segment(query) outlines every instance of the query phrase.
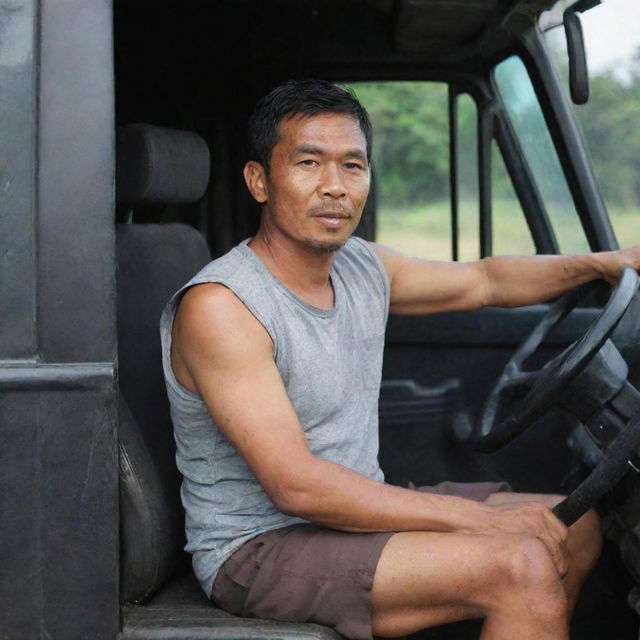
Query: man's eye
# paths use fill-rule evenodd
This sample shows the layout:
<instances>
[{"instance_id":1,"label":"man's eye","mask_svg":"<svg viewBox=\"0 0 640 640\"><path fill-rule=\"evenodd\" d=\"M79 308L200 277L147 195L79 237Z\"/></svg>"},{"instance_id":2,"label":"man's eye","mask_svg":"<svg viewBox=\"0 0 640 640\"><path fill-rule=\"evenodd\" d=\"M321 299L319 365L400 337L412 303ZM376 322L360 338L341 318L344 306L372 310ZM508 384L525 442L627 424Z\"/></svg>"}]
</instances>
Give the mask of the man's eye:
<instances>
[{"instance_id":1,"label":"man's eye","mask_svg":"<svg viewBox=\"0 0 640 640\"><path fill-rule=\"evenodd\" d=\"M300 165L311 167L317 165L317 161L316 161L312 159L306 159L299 162Z\"/></svg>"},{"instance_id":2,"label":"man's eye","mask_svg":"<svg viewBox=\"0 0 640 640\"><path fill-rule=\"evenodd\" d=\"M363 169L362 165L356 162L348 162L344 165L346 169Z\"/></svg>"}]
</instances>

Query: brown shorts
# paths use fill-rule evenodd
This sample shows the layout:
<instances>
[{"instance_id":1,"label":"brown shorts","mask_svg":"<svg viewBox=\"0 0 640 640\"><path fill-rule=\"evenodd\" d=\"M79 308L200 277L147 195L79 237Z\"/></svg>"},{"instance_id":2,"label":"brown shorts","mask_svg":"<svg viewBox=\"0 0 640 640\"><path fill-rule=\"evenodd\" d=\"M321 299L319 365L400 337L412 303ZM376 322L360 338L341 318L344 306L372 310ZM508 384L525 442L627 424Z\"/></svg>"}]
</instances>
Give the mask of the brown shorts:
<instances>
[{"instance_id":1,"label":"brown shorts","mask_svg":"<svg viewBox=\"0 0 640 640\"><path fill-rule=\"evenodd\" d=\"M382 550L394 532L368 533L349 533L308 524L300 524L260 534L245 544L228 559L219 571L213 585L211 597L220 607L236 615L296 622L314 622L332 627L347 638L372 638L370 594L375 572ZM421 487L417 490L461 496L480 501L484 500L492 493L509 489L505 483L444 483L435 487Z\"/></svg>"}]
</instances>

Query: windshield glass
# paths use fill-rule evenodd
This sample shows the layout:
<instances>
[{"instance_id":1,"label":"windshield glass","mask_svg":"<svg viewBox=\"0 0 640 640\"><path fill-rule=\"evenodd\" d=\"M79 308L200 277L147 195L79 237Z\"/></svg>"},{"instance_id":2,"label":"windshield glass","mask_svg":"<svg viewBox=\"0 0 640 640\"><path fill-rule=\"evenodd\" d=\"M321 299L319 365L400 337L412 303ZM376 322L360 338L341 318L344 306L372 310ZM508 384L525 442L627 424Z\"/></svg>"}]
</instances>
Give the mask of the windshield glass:
<instances>
[{"instance_id":1,"label":"windshield glass","mask_svg":"<svg viewBox=\"0 0 640 640\"><path fill-rule=\"evenodd\" d=\"M609 0L580 15L584 34L591 88L589 102L585 105L573 107L583 133L593 166L619 242L625 246L640 236L640 129L640 2L636 0ZM546 32L545 40L568 93L568 63L564 30L561 26Z\"/></svg>"},{"instance_id":2,"label":"windshield glass","mask_svg":"<svg viewBox=\"0 0 640 640\"><path fill-rule=\"evenodd\" d=\"M562 252L567 253L588 250L588 244L580 223L568 186L548 128L527 71L521 59L515 55L496 66L494 77L508 116L538 190L541 195Z\"/></svg>"}]
</instances>

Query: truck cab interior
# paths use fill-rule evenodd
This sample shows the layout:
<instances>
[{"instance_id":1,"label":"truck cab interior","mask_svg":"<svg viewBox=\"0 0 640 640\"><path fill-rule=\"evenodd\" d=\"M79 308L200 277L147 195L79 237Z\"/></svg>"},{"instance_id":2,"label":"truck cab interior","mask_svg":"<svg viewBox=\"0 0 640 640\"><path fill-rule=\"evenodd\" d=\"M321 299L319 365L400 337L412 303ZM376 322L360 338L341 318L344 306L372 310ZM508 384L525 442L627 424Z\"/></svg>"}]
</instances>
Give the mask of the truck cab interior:
<instances>
[{"instance_id":1,"label":"truck cab interior","mask_svg":"<svg viewBox=\"0 0 640 640\"><path fill-rule=\"evenodd\" d=\"M243 639L340 638L335 631L315 625L241 619L215 608L199 589L186 554L172 429L162 374L158 321L169 296L204 265L256 231L260 212L243 184L246 121L257 99L284 79L315 77L348 84L363 100L371 83L410 83L439 88L446 159L445 258L459 260L521 250L504 231L505 215L497 200L496 173L501 170L532 253L562 253L576 246L595 251L617 249L617 241L566 92L549 56L541 29L565 23L570 40L573 99L585 98L585 79L576 16L599 3L587 0L81 0L54 3L26 0L0 4L0 84L2 88L0 182L4 196L0 237L2 330L0 334L0 423L3 433L2 569L0 630L4 638ZM572 625L572 637L636 639L640 609L640 459L640 378L637 276L626 271L615 287L599 284L547 304L524 308L389 318L380 399L380 460L388 482L408 487L444 481L505 480L516 490L570 494L561 515L569 520L593 504L601 511L607 542L601 562L586 586ZM374 184L357 234L372 241L400 225L386 214L379 179L386 163L374 155ZM415 637L463 640L479 637L479 622L471 621L425 631ZM472 164L473 214L469 217L464 174ZM572 223L569 232L554 211L568 202ZM562 182L560 205L548 187Z\"/></svg>"}]
</instances>

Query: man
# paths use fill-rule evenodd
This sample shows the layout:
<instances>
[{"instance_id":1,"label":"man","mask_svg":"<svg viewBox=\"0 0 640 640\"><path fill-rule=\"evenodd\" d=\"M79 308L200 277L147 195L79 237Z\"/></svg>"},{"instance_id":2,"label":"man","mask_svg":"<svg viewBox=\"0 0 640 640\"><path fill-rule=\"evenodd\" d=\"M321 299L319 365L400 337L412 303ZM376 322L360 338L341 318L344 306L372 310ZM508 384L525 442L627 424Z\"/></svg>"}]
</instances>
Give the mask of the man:
<instances>
[{"instance_id":1,"label":"man","mask_svg":"<svg viewBox=\"0 0 640 640\"><path fill-rule=\"evenodd\" d=\"M366 112L348 92L323 81L301 81L282 84L259 102L250 122L251 159L243 169L247 187L263 208L258 234L204 269L169 304L162 320L165 370L182 474L188 544L201 585L222 606L240 615L324 623L349 637L398 636L446 622L483 616L483 640L568 639L568 619L581 584L600 551L598 519L590 512L568 531L549 510L559 497L496 493L499 487L479 486L473 498L416 491L385 485L377 463L377 403L386 312L414 314L478 308L487 305L518 306L542 301L597 277L613 280L623 266L640 266L639 249L589 255L491 258L471 263L441 263L412 259L384 247L350 237L361 216L370 181L371 129Z\"/></svg>"}]
</instances>

